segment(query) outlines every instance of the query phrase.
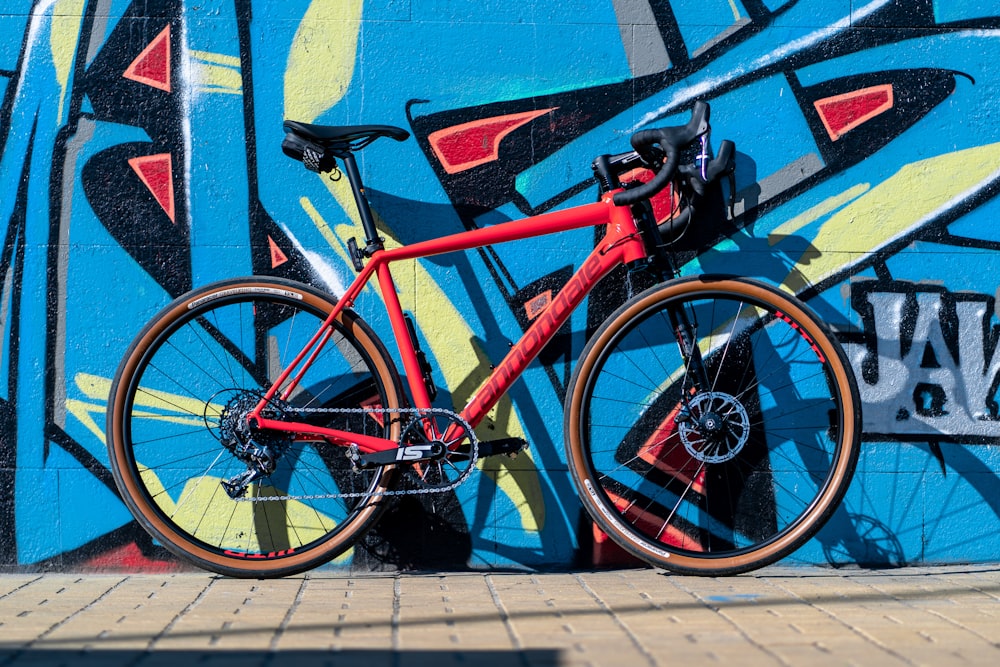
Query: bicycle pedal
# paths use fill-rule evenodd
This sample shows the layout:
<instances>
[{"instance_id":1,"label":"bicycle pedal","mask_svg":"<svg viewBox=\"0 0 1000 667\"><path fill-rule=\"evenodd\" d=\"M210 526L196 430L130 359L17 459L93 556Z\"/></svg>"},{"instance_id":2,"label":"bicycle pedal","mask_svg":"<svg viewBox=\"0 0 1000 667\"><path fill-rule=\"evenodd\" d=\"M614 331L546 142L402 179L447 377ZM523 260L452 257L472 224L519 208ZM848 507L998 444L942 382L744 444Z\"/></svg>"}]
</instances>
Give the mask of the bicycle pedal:
<instances>
[{"instance_id":1,"label":"bicycle pedal","mask_svg":"<svg viewBox=\"0 0 1000 667\"><path fill-rule=\"evenodd\" d=\"M527 449L528 444L527 441L521 438L505 438L489 441L482 441L478 443L480 457L485 457L497 455L505 455L511 458L515 458L520 451Z\"/></svg>"},{"instance_id":2,"label":"bicycle pedal","mask_svg":"<svg viewBox=\"0 0 1000 667\"><path fill-rule=\"evenodd\" d=\"M352 444L346 449L345 454L351 464L352 471L355 473L360 473L362 469L361 462L361 455L358 446Z\"/></svg>"}]
</instances>

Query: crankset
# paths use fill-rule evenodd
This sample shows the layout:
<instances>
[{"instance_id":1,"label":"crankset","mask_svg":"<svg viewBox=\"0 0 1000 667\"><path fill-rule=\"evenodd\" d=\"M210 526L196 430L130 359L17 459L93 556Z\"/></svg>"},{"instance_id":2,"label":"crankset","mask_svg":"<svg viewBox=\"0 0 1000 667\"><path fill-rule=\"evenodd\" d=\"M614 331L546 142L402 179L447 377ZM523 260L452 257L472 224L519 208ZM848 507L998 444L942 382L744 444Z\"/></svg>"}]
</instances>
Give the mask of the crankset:
<instances>
[{"instance_id":1,"label":"crankset","mask_svg":"<svg viewBox=\"0 0 1000 667\"><path fill-rule=\"evenodd\" d=\"M364 498L449 492L467 480L476 466L479 456L479 443L471 426L457 413L446 409L374 408L308 408L286 407L285 416L289 419L302 419L305 414L363 414L371 417L380 423L389 423L404 416L410 418L401 435L397 448L380 452L361 454L355 445L346 449L346 455L356 475L382 467L408 464L408 474L414 482L396 490L370 488L366 491L286 495L282 494L245 497L246 487L253 481L270 473L257 474L267 466L248 465L248 470L222 484L231 484L238 495L227 492L236 502L280 502L338 498ZM524 447L523 441L504 442L495 449L490 447L491 453L504 453L512 455ZM447 442L442 439L450 430L454 436Z\"/></svg>"},{"instance_id":2,"label":"crankset","mask_svg":"<svg viewBox=\"0 0 1000 667\"><path fill-rule=\"evenodd\" d=\"M399 463L413 463L437 460L446 457L447 451L445 445L439 442L431 442L426 444L408 445L402 445L396 449L389 450L367 454L361 454L355 445L348 449L348 456L351 460L353 466L358 469L370 469L381 466L391 465Z\"/></svg>"}]
</instances>

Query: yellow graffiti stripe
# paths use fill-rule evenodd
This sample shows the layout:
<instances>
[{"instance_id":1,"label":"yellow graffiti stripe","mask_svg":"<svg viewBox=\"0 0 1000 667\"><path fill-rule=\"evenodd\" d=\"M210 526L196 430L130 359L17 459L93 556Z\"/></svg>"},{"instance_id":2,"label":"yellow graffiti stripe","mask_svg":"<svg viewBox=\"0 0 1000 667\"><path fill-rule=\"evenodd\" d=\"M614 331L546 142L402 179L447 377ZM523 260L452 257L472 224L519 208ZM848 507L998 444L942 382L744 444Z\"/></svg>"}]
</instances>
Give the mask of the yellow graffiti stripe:
<instances>
[{"instance_id":1,"label":"yellow graffiti stripe","mask_svg":"<svg viewBox=\"0 0 1000 667\"><path fill-rule=\"evenodd\" d=\"M158 408L165 411L173 411L188 417L193 417L199 423L204 423L203 416L218 418L224 407L217 404L207 404L200 400L189 398L168 392L139 387L134 396L134 405ZM181 421L175 417L165 417L174 421Z\"/></svg>"},{"instance_id":2,"label":"yellow graffiti stripe","mask_svg":"<svg viewBox=\"0 0 1000 667\"><path fill-rule=\"evenodd\" d=\"M57 0L52 9L51 26L49 42L56 78L61 90L58 111L58 122L62 122L63 108L67 91L69 78L75 56L80 29L83 18L83 7L86 0Z\"/></svg>"},{"instance_id":3,"label":"yellow graffiti stripe","mask_svg":"<svg viewBox=\"0 0 1000 667\"><path fill-rule=\"evenodd\" d=\"M868 254L941 215L1000 177L1000 142L954 152L908 164L893 175L838 211L820 227L811 242L812 248L802 253L795 267L783 284L794 293L835 274L854 262L857 255Z\"/></svg>"},{"instance_id":4,"label":"yellow graffiti stripe","mask_svg":"<svg viewBox=\"0 0 1000 667\"><path fill-rule=\"evenodd\" d=\"M870 190L870 184L865 183L857 185L840 194L827 199L799 215L792 218L780 225L768 234L769 245L774 246L815 221L831 213Z\"/></svg>"},{"instance_id":5,"label":"yellow graffiti stripe","mask_svg":"<svg viewBox=\"0 0 1000 667\"><path fill-rule=\"evenodd\" d=\"M94 419L94 414L103 417L106 412L106 400L110 390L111 380L100 376L84 373L77 373L74 378L75 384L88 399L102 401L99 405L75 399L66 399L65 404L66 410L75 417L93 434L103 443L105 443L105 434L102 426Z\"/></svg>"},{"instance_id":6,"label":"yellow graffiti stripe","mask_svg":"<svg viewBox=\"0 0 1000 667\"><path fill-rule=\"evenodd\" d=\"M486 356L477 344L473 333L448 297L433 278L419 262L413 261L393 272L402 307L413 313L424 336L438 361L447 386L452 392L453 402L460 405L466 401L489 375ZM537 471L529 451L519 458L515 467L506 460L488 460L483 463L483 469L516 505L524 530L538 531L544 526L545 506ZM348 215L352 223L337 225L333 232L338 239L364 236L347 179L332 180L321 176L323 182ZM481 438L525 437L523 428L508 397L504 397L488 416L494 428L484 435L482 424L479 434ZM401 245L377 219L387 250ZM342 243L331 244L340 252Z\"/></svg>"},{"instance_id":7,"label":"yellow graffiti stripe","mask_svg":"<svg viewBox=\"0 0 1000 667\"><path fill-rule=\"evenodd\" d=\"M97 439L106 444L105 434L101 426L95 419L95 415L102 417L106 416L106 406L86 402L75 399L67 399L64 404L68 412L76 417ZM197 427L204 426L204 419L197 417L181 417L150 412L133 411L132 416L137 417L155 419L170 423L182 424Z\"/></svg>"},{"instance_id":8,"label":"yellow graffiti stripe","mask_svg":"<svg viewBox=\"0 0 1000 667\"><path fill-rule=\"evenodd\" d=\"M197 50L190 50L188 62L190 70L191 84L197 91L206 93L243 95L240 59L237 57Z\"/></svg>"},{"instance_id":9,"label":"yellow graffiti stripe","mask_svg":"<svg viewBox=\"0 0 1000 667\"><path fill-rule=\"evenodd\" d=\"M294 536L295 542L301 545L323 537L336 527L336 521L299 501L293 500L278 502L235 502L226 495L220 484L221 478L206 475L188 480L175 503L156 474L149 468L139 465L139 473L144 485L161 510L176 524L203 541L224 548L252 552L267 552L289 546L277 546L268 542L271 536L267 526L286 526L288 537ZM250 485L247 492L248 497L275 495L285 495L274 487Z\"/></svg>"},{"instance_id":10,"label":"yellow graffiti stripe","mask_svg":"<svg viewBox=\"0 0 1000 667\"><path fill-rule=\"evenodd\" d=\"M284 87L285 118L307 122L311 122L342 99L353 77L363 4L362 0L339 0L335 2L315 0L305 12L291 45L287 62Z\"/></svg>"},{"instance_id":11,"label":"yellow graffiti stripe","mask_svg":"<svg viewBox=\"0 0 1000 667\"><path fill-rule=\"evenodd\" d=\"M221 478L207 475L188 480L175 502L155 472L141 464L136 464L143 483L159 507L178 524L206 542L228 548L250 551L271 551L274 547L262 541L254 526L287 525L300 545L322 537L336 527L336 521L304 503L294 500L271 503L234 503L221 489ZM133 417L200 426L204 425L203 418L187 416L184 412L199 414L206 411L203 403L166 392L145 390L137 393L136 403L168 410L181 410L178 414L134 410ZM106 407L70 398L66 403L67 410L76 417L104 443L104 434L91 415L106 413ZM111 384L111 379L79 372L74 379L76 385L89 399L102 399L107 397ZM286 495L272 486L261 486L257 490L252 484L247 491L249 496ZM211 404L206 412L217 415L220 408Z\"/></svg>"},{"instance_id":12,"label":"yellow graffiti stripe","mask_svg":"<svg viewBox=\"0 0 1000 667\"><path fill-rule=\"evenodd\" d=\"M221 414L222 406L214 404L206 404L197 400L171 393L140 388L135 397L135 405L158 409L159 412L135 410L131 413L135 417L155 419L165 422L200 427L205 425L205 417L216 418ZM75 416L87 429L105 443L105 435L103 430L98 424L92 415L106 415L106 401L111 385L111 380L100 376L79 372L74 378L74 383L88 399L105 401L104 403L96 404L76 399L67 399L65 403L67 411Z\"/></svg>"},{"instance_id":13,"label":"yellow graffiti stripe","mask_svg":"<svg viewBox=\"0 0 1000 667\"><path fill-rule=\"evenodd\" d=\"M733 14L734 22L738 22L741 17L740 11L736 4L734 0L728 0L730 8Z\"/></svg>"},{"instance_id":14,"label":"yellow graffiti stripe","mask_svg":"<svg viewBox=\"0 0 1000 667\"><path fill-rule=\"evenodd\" d=\"M85 427L89 431L101 442L106 444L104 431L95 419L94 414L103 417L106 412L104 405L97 405L73 399L66 399L65 404L66 410L80 421Z\"/></svg>"},{"instance_id":15,"label":"yellow graffiti stripe","mask_svg":"<svg viewBox=\"0 0 1000 667\"><path fill-rule=\"evenodd\" d=\"M111 383L111 379L95 375L84 373L78 373L74 379L75 384L83 393L87 397L93 399L106 399L110 391Z\"/></svg>"},{"instance_id":16,"label":"yellow graffiti stripe","mask_svg":"<svg viewBox=\"0 0 1000 667\"><path fill-rule=\"evenodd\" d=\"M168 392L140 387L134 398L134 405L157 408L167 411L175 411L185 417L165 417L172 421L181 422L186 422L193 418L200 424L204 423L204 416L217 417L221 414L222 406L215 404L206 404L200 400ZM111 387L111 379L85 373L78 373L74 379L75 383L84 395L92 399L106 399Z\"/></svg>"},{"instance_id":17,"label":"yellow graffiti stripe","mask_svg":"<svg viewBox=\"0 0 1000 667\"><path fill-rule=\"evenodd\" d=\"M192 49L188 52L190 56L206 63L218 65L233 69L239 69L241 65L240 57L221 54L219 53Z\"/></svg>"}]
</instances>

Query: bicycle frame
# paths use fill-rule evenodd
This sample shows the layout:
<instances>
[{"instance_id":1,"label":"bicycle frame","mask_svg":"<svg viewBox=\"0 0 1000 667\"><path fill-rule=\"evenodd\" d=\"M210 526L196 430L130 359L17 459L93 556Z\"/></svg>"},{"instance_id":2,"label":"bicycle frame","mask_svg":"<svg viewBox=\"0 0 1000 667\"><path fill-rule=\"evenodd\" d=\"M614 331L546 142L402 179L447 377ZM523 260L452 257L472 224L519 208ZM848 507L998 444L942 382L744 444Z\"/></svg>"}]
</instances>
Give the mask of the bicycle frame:
<instances>
[{"instance_id":1,"label":"bicycle frame","mask_svg":"<svg viewBox=\"0 0 1000 667\"><path fill-rule=\"evenodd\" d=\"M598 282L618 265L645 259L648 253L628 206L616 206L612 201L613 192L608 192L598 202L464 232L389 250L377 250L345 292L316 334L277 379L248 418L258 428L294 433L297 438L319 438L341 446L356 445L362 454L399 448L399 443L394 440L295 422L274 420L261 416L262 411L284 385L279 399L287 398L333 333L332 325L344 309L351 306L374 275L381 291L404 369L413 405L418 409L431 409L431 402L414 346L409 334L390 269L393 263L604 224L607 233L558 294L516 343L462 410L459 416L473 427L479 424L546 345ZM458 433L447 433L445 439L454 439Z\"/></svg>"}]
</instances>

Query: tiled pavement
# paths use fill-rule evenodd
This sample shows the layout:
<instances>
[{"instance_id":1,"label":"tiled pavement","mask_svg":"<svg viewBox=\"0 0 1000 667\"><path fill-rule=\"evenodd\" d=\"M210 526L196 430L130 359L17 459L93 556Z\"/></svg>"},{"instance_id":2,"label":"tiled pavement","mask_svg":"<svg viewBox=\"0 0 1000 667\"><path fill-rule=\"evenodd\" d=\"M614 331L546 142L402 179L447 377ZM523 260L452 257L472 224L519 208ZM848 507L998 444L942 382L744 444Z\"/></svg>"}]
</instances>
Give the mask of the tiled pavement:
<instances>
[{"instance_id":1,"label":"tiled pavement","mask_svg":"<svg viewBox=\"0 0 1000 667\"><path fill-rule=\"evenodd\" d=\"M206 574L0 574L0 665L177 666L276 666L361 665L371 667L476 665L741 665L994 665L1000 662L1000 564L882 570L770 567L751 575L717 579L674 576L647 569L545 573L463 572L392 575L352 575L331 571L278 580L233 580Z\"/></svg>"}]
</instances>

